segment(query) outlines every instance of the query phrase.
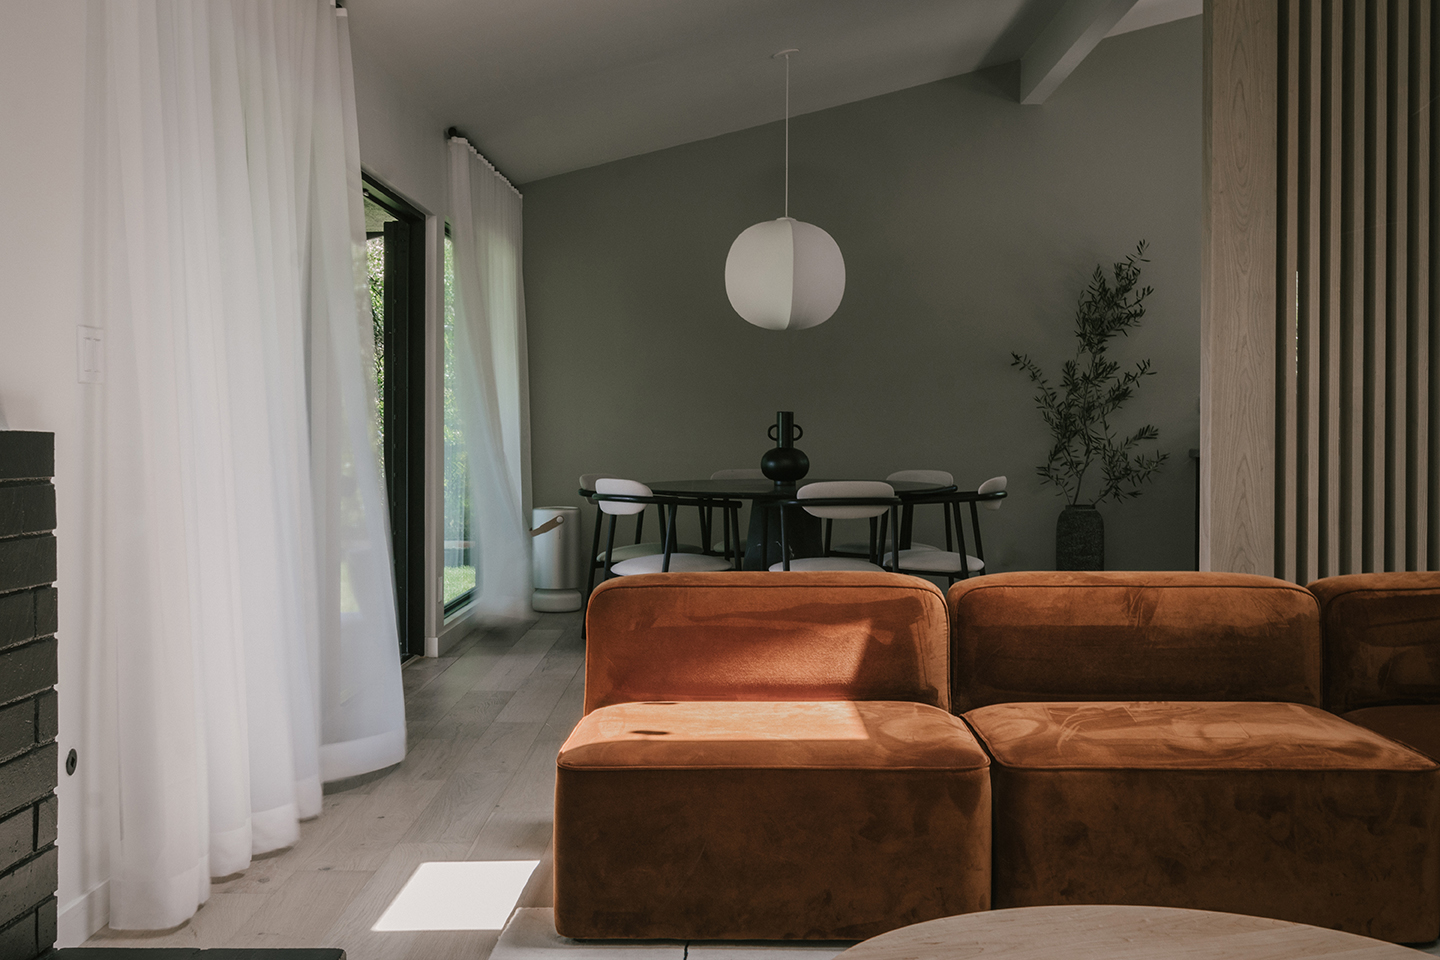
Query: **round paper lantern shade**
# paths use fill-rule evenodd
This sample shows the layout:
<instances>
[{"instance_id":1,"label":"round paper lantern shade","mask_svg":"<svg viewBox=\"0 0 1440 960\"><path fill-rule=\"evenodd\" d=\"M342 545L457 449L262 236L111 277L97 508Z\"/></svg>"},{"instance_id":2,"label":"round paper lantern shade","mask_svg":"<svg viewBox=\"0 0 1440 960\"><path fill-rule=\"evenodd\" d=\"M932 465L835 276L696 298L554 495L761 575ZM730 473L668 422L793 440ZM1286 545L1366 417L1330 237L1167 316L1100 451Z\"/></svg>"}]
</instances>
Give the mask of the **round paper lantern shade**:
<instances>
[{"instance_id":1,"label":"round paper lantern shade","mask_svg":"<svg viewBox=\"0 0 1440 960\"><path fill-rule=\"evenodd\" d=\"M831 236L817 226L787 217L756 224L746 229L733 242L726 261L725 277L727 294L734 309L744 320L763 328L779 330L812 328L830 318L841 303L845 287L845 265L840 249Z\"/></svg>"}]
</instances>

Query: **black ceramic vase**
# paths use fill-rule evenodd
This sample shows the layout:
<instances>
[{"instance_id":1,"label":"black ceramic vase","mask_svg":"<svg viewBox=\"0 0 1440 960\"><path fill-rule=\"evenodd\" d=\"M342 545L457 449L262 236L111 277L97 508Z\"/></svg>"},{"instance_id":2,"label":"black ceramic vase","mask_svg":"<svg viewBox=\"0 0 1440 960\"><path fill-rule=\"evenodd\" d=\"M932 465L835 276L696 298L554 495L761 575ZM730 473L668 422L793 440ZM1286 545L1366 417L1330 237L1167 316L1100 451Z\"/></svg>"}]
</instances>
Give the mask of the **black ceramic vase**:
<instances>
[{"instance_id":1,"label":"black ceramic vase","mask_svg":"<svg viewBox=\"0 0 1440 960\"><path fill-rule=\"evenodd\" d=\"M1104 530L1103 519L1093 504L1069 504L1064 507L1057 521L1056 532L1056 570L1091 570L1098 571L1104 569Z\"/></svg>"},{"instance_id":2,"label":"black ceramic vase","mask_svg":"<svg viewBox=\"0 0 1440 960\"><path fill-rule=\"evenodd\" d=\"M761 469L765 476L779 484L794 484L809 472L809 458L792 444L803 435L803 429L794 424L792 411L779 411L777 415L777 422L768 435L778 445L764 454L761 461Z\"/></svg>"}]
</instances>

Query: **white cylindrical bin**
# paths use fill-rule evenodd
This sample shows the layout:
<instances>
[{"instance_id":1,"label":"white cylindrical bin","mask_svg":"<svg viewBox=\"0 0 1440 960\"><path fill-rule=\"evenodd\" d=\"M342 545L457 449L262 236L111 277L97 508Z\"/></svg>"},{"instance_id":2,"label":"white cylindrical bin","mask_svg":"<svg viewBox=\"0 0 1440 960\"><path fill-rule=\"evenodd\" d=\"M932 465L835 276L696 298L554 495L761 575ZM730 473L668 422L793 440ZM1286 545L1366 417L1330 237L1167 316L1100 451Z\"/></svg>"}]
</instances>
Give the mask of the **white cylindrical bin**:
<instances>
[{"instance_id":1,"label":"white cylindrical bin","mask_svg":"<svg viewBox=\"0 0 1440 960\"><path fill-rule=\"evenodd\" d=\"M579 510L575 507L535 507L532 514L533 609L542 612L569 612L581 609L582 597L579 588Z\"/></svg>"}]
</instances>

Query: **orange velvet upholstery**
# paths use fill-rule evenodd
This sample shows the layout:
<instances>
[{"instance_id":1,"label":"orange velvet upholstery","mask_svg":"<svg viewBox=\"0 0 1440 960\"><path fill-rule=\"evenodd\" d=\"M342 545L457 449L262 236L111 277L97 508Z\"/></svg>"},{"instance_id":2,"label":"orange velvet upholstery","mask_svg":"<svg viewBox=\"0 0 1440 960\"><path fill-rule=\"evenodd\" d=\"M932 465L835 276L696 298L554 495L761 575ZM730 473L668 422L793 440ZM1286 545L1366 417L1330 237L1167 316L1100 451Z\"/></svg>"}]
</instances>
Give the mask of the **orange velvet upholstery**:
<instances>
[{"instance_id":1,"label":"orange velvet upholstery","mask_svg":"<svg viewBox=\"0 0 1440 960\"><path fill-rule=\"evenodd\" d=\"M1320 607L1313 593L1283 581L1236 573L1059 573L994 574L951 587L953 699L991 755L995 907L1068 903L1130 903L1222 910L1307 922L1398 941L1432 940L1440 931L1440 770L1424 755L1322 711Z\"/></svg>"},{"instance_id":2,"label":"orange velvet upholstery","mask_svg":"<svg viewBox=\"0 0 1440 960\"><path fill-rule=\"evenodd\" d=\"M555 809L555 920L558 933L574 938L856 939L931 918L989 908L991 871L988 759L962 721L948 713L948 620L942 594L926 581L887 573L765 573L641 575L607 582L592 595L587 616L586 713L558 756Z\"/></svg>"},{"instance_id":3,"label":"orange velvet upholstery","mask_svg":"<svg viewBox=\"0 0 1440 960\"><path fill-rule=\"evenodd\" d=\"M1313 707L1293 703L1229 702L1035 702L992 705L964 714L993 759L995 908L1072 903L1113 903L1194 908L1264 916L1318 925L1400 942L1430 941L1440 934L1440 766L1419 753Z\"/></svg>"},{"instance_id":4,"label":"orange velvet upholstery","mask_svg":"<svg viewBox=\"0 0 1440 960\"><path fill-rule=\"evenodd\" d=\"M570 937L741 939L860 939L915 922L988 908L990 893L988 760L961 720L933 706L907 702L681 702L617 704L587 714L561 750L557 785L555 847L556 929Z\"/></svg>"},{"instance_id":5,"label":"orange velvet upholstery","mask_svg":"<svg viewBox=\"0 0 1440 960\"><path fill-rule=\"evenodd\" d=\"M1367 728L1406 745L1440 762L1440 704L1408 704L1404 705L1362 708L1342 715L1345 720Z\"/></svg>"},{"instance_id":6,"label":"orange velvet upholstery","mask_svg":"<svg viewBox=\"0 0 1440 960\"><path fill-rule=\"evenodd\" d=\"M948 592L953 634L952 691L957 713L999 702L1086 700L1280 700L1319 705L1321 688L1319 628L1315 598L1302 587L1272 578L1222 573L1031 572L994 574L957 583Z\"/></svg>"},{"instance_id":7,"label":"orange velvet upholstery","mask_svg":"<svg viewBox=\"0 0 1440 960\"><path fill-rule=\"evenodd\" d=\"M1325 707L1341 715L1364 707L1440 703L1440 572L1396 572L1339 576L1314 581L1309 587L1320 602L1325 652Z\"/></svg>"},{"instance_id":8,"label":"orange velvet upholstery","mask_svg":"<svg viewBox=\"0 0 1440 960\"><path fill-rule=\"evenodd\" d=\"M666 699L691 700L910 700L948 708L947 645L935 639L947 635L948 623L943 594L926 580L883 573L731 573L715 574L658 574L616 578L597 587L588 604L586 636L600 639L587 647L585 710L627 701Z\"/></svg>"}]
</instances>

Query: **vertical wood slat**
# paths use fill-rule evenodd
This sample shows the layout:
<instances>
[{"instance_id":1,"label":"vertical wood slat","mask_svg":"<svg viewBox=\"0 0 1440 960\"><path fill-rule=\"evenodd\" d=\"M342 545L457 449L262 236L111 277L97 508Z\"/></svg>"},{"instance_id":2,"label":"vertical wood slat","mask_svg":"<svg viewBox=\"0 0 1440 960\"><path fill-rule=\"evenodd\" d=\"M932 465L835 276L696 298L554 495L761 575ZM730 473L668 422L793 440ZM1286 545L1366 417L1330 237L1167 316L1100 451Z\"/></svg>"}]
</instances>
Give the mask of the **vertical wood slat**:
<instances>
[{"instance_id":1,"label":"vertical wood slat","mask_svg":"<svg viewBox=\"0 0 1440 960\"><path fill-rule=\"evenodd\" d=\"M1385 276L1386 316L1386 378L1385 401L1386 467L1385 501L1386 523L1385 570L1407 569L1407 527L1405 402L1408 378L1407 285L1405 275L1408 240L1408 151L1406 141L1409 114L1406 86L1409 77L1408 6L1403 0L1393 0L1387 4L1389 21L1387 86L1389 115L1387 125L1389 138L1386 207L1387 252Z\"/></svg>"},{"instance_id":2,"label":"vertical wood slat","mask_svg":"<svg viewBox=\"0 0 1440 960\"><path fill-rule=\"evenodd\" d=\"M1409 69L1406 86L1410 92L1407 132L1408 209L1406 278L1407 282L1407 382L1406 407L1407 569L1427 569L1429 552L1428 538L1430 505L1428 494L1430 360L1429 353L1430 304L1429 299L1429 208L1431 191L1429 129L1430 103L1433 97L1429 82L1432 52L1429 41L1433 12L1430 0L1410 0Z\"/></svg>"},{"instance_id":3,"label":"vertical wood slat","mask_svg":"<svg viewBox=\"0 0 1440 960\"><path fill-rule=\"evenodd\" d=\"M1301 538L1297 546L1298 581L1305 582L1318 578L1320 517L1319 474L1323 466L1320 457L1322 271L1321 266L1325 239L1321 217L1322 179L1322 6L1319 0L1304 0L1301 12L1301 91L1299 101L1302 131L1302 247L1299 255L1301 308L1297 317L1299 332L1297 347L1299 366L1297 377L1300 401L1297 467L1301 473L1297 499L1301 508L1297 524Z\"/></svg>"},{"instance_id":4,"label":"vertical wood slat","mask_svg":"<svg viewBox=\"0 0 1440 960\"><path fill-rule=\"evenodd\" d=\"M1298 494L1304 467L1301 461L1302 447L1299 441L1302 397L1297 350L1300 305L1299 252L1303 247L1301 211L1302 151L1302 31L1300 27L1302 8L1310 0L1282 0L1279 10L1279 90L1281 123L1278 130L1277 257L1280 266L1276 280L1277 325L1275 346L1277 393L1276 418L1275 575L1290 580L1304 581L1301 572L1304 506Z\"/></svg>"},{"instance_id":5,"label":"vertical wood slat","mask_svg":"<svg viewBox=\"0 0 1440 960\"><path fill-rule=\"evenodd\" d=\"M1384 288L1386 237L1383 229L1386 192L1386 74L1388 23L1385 11L1386 0L1367 0L1365 96L1365 213L1363 418L1361 455L1365 466L1363 481L1363 545L1362 570L1387 570L1385 550L1385 432L1384 428L1385 394Z\"/></svg>"},{"instance_id":6,"label":"vertical wood slat","mask_svg":"<svg viewBox=\"0 0 1440 960\"><path fill-rule=\"evenodd\" d=\"M1364 463L1361 432L1364 421L1364 243L1363 239L1365 180L1365 24L1364 0L1343 0L1343 100L1341 130L1343 174L1340 234L1341 248L1341 414L1340 429L1341 483L1340 498L1340 574L1362 571Z\"/></svg>"},{"instance_id":7,"label":"vertical wood slat","mask_svg":"<svg viewBox=\"0 0 1440 960\"><path fill-rule=\"evenodd\" d=\"M1440 369L1440 19L1431 11L1429 43L1430 68L1427 115L1429 131L1429 177L1430 185L1428 221L1428 311L1426 316L1430 370ZM1432 378L1428 385L1428 498L1429 502L1428 525L1427 569L1440 571L1440 378Z\"/></svg>"},{"instance_id":8,"label":"vertical wood slat","mask_svg":"<svg viewBox=\"0 0 1440 960\"><path fill-rule=\"evenodd\" d=\"M1341 0L1324 0L1320 74L1322 84L1321 173L1322 180L1321 209L1321 272L1322 309L1320 339L1321 375L1319 421L1319 483L1318 487L1319 559L1315 577L1336 576L1340 571L1341 544L1340 523L1341 469L1340 443L1343 331L1340 316L1342 308L1342 256L1340 232L1344 162L1343 149L1343 29Z\"/></svg>"}]
</instances>

